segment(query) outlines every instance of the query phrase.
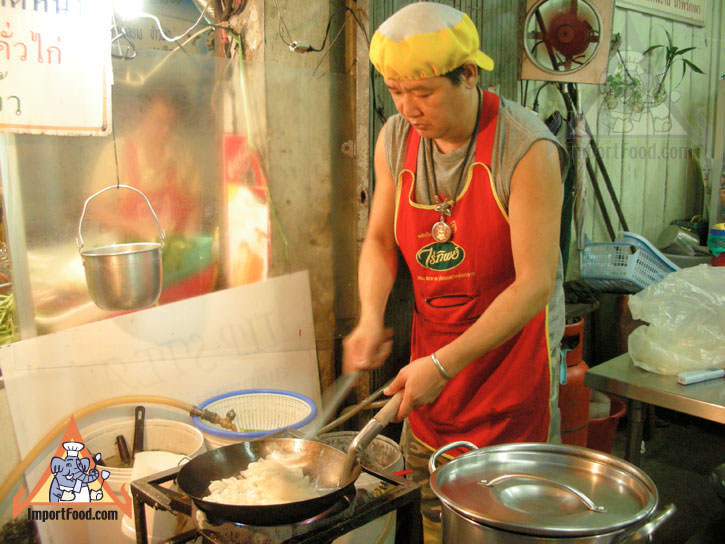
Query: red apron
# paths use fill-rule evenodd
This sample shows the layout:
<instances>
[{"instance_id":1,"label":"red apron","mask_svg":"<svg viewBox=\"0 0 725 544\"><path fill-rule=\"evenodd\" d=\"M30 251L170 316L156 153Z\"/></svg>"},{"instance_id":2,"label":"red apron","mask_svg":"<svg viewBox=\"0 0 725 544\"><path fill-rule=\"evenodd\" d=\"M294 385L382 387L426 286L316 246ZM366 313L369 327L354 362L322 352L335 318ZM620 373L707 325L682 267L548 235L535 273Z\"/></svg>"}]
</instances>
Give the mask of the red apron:
<instances>
[{"instance_id":1,"label":"red apron","mask_svg":"<svg viewBox=\"0 0 725 544\"><path fill-rule=\"evenodd\" d=\"M412 275L415 303L411 339L411 360L426 356L452 341L474 323L490 304L515 278L508 219L497 199L489 167L496 128L499 97L487 91L484 95L474 161L448 222L455 233L449 242L435 243L429 231L440 215L431 206L414 202L415 177L420 136L414 129L410 130L406 152L405 168L399 178L396 202L395 237ZM415 437L434 449L458 440L468 440L480 447L500 443L548 440L550 372L545 307L517 334L502 345L470 363L448 383L436 401L413 411L409 417L409 423Z\"/></svg>"}]
</instances>

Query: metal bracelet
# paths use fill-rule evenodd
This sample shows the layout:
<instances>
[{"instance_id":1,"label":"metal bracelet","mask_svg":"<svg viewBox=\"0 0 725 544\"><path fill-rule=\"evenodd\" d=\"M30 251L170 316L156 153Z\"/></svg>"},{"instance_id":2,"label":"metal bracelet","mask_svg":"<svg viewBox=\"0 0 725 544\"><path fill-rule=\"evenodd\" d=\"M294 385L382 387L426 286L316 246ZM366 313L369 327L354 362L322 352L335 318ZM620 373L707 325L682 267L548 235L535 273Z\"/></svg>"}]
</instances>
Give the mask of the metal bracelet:
<instances>
[{"instance_id":1,"label":"metal bracelet","mask_svg":"<svg viewBox=\"0 0 725 544\"><path fill-rule=\"evenodd\" d=\"M439 360L436 355L434 351L430 356L434 364L437 368L440 373L446 380L451 380L452 376L448 374L448 373Z\"/></svg>"}]
</instances>

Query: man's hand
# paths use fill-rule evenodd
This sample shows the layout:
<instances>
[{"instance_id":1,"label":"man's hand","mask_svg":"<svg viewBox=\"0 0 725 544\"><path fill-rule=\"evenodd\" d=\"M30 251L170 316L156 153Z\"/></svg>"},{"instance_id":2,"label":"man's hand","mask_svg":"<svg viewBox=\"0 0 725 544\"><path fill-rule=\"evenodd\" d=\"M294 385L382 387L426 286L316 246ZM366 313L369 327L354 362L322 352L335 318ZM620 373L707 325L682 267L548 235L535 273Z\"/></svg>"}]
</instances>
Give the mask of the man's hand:
<instances>
[{"instance_id":1,"label":"man's hand","mask_svg":"<svg viewBox=\"0 0 725 544\"><path fill-rule=\"evenodd\" d=\"M401 369L393 381L383 392L387 395L392 395L399 391L403 390L403 400L395 421L401 421L414 409L433 402L437 399L447 382L441 375L430 357L430 355L413 361Z\"/></svg>"},{"instance_id":2,"label":"man's hand","mask_svg":"<svg viewBox=\"0 0 725 544\"><path fill-rule=\"evenodd\" d=\"M392 340L393 334L391 329L383 329L382 325L360 323L343 341L343 373L347 374L359 370L368 370L379 368L387 359L392 351Z\"/></svg>"}]
</instances>

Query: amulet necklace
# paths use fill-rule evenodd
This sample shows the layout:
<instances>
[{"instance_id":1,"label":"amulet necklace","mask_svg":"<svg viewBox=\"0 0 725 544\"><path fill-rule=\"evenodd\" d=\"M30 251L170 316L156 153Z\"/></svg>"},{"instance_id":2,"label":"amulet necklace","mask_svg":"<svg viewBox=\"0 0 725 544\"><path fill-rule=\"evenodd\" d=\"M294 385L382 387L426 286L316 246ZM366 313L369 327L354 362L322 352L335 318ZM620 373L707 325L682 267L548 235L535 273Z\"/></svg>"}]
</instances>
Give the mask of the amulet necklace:
<instances>
[{"instance_id":1,"label":"amulet necklace","mask_svg":"<svg viewBox=\"0 0 725 544\"><path fill-rule=\"evenodd\" d=\"M439 194L435 170L435 164L433 160L432 148L435 144L432 139L429 151L429 158L431 166L432 182L435 195L435 203L434 210L440 214L440 219L432 226L431 233L434 240L441 243L449 241L452 236L452 228L446 221L446 217L452 216L452 209L456 203L461 185L466 171L466 167L472 150L476 141L481 112L481 90L477 86L478 106L476 118L474 126L460 170L459 177L452 198L444 198L442 202ZM431 197L429 184L425 184L428 191L429 203L433 200Z\"/></svg>"}]
</instances>

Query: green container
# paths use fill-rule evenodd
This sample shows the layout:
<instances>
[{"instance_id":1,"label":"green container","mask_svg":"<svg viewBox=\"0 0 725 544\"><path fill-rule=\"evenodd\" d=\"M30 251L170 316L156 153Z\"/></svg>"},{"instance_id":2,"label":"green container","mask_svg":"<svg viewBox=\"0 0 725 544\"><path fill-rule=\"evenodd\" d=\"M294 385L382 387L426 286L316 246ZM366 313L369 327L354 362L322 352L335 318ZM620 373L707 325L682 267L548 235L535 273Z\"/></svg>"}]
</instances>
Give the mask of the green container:
<instances>
[{"instance_id":1,"label":"green container","mask_svg":"<svg viewBox=\"0 0 725 544\"><path fill-rule=\"evenodd\" d=\"M212 261L212 252L213 236L200 236L189 238L167 238L166 245L163 251L163 286L167 287L175 284L195 274L209 266Z\"/></svg>"},{"instance_id":2,"label":"green container","mask_svg":"<svg viewBox=\"0 0 725 544\"><path fill-rule=\"evenodd\" d=\"M719 257L723 253L725 253L725 223L717 223L711 228L708 236L707 245L710 250L715 257Z\"/></svg>"}]
</instances>

